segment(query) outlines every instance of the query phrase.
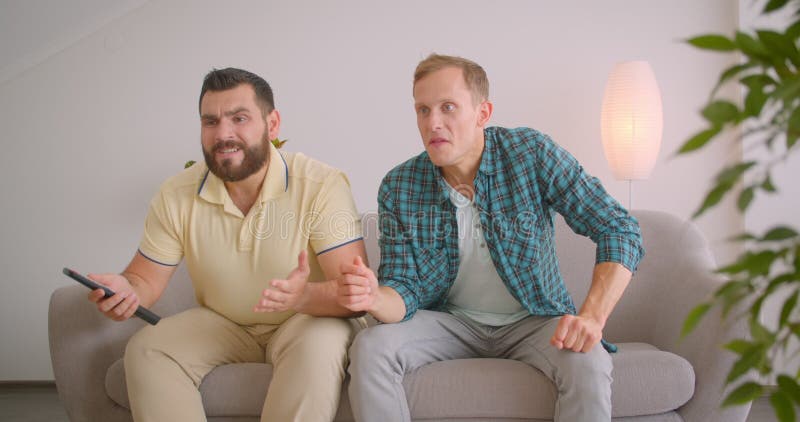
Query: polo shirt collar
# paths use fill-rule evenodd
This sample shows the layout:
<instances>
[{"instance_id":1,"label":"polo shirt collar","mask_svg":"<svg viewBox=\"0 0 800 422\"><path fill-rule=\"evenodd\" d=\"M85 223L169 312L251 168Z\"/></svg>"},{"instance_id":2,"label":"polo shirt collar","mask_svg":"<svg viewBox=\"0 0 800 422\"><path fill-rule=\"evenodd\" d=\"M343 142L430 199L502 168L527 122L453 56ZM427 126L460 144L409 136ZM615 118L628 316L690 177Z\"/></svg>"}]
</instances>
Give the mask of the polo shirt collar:
<instances>
[{"instance_id":1,"label":"polo shirt collar","mask_svg":"<svg viewBox=\"0 0 800 422\"><path fill-rule=\"evenodd\" d=\"M484 148L479 166L478 172L486 174L494 174L497 170L496 160L495 157L497 153L496 148L496 141L495 137L496 133L496 128L492 127L488 127L484 129L484 137L485 141Z\"/></svg>"},{"instance_id":2,"label":"polo shirt collar","mask_svg":"<svg viewBox=\"0 0 800 422\"><path fill-rule=\"evenodd\" d=\"M287 165L284 158L271 142L268 142L270 152L268 161L269 166L263 182L259 196L259 202L263 202L276 197L288 191L289 178ZM231 206L231 211L238 210L233 203L222 180L207 169L206 174L198 190L198 195L203 199L212 203L223 205L227 212Z\"/></svg>"}]
</instances>

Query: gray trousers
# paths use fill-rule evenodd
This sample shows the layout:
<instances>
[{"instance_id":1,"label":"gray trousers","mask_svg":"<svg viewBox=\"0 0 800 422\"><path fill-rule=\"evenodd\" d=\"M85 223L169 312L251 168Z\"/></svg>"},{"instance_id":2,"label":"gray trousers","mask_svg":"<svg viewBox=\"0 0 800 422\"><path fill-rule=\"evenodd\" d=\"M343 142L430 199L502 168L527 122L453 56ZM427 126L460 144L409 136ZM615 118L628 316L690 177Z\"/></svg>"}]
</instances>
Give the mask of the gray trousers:
<instances>
[{"instance_id":1,"label":"gray trousers","mask_svg":"<svg viewBox=\"0 0 800 422\"><path fill-rule=\"evenodd\" d=\"M595 421L611 421L611 358L599 342L588 354L556 349L549 342L560 318L530 316L516 323L499 327L481 325L447 313L421 310L406 322L378 325L360 331L350 349L350 377L349 396L355 420L359 422L395 421L400 422L411 421L411 416L402 382L404 375L424 365L438 361L469 358L501 358L518 360L542 371L555 385L558 392L554 420L567 422Z\"/></svg>"}]
</instances>

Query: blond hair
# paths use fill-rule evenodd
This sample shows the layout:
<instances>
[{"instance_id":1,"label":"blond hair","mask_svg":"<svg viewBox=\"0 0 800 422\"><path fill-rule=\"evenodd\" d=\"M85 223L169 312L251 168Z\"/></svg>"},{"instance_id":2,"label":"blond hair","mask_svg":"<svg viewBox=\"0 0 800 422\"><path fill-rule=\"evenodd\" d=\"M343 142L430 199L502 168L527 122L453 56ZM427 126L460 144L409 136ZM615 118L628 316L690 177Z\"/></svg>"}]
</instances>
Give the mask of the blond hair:
<instances>
[{"instance_id":1,"label":"blond hair","mask_svg":"<svg viewBox=\"0 0 800 422\"><path fill-rule=\"evenodd\" d=\"M413 87L422 78L434 72L447 67L455 67L461 69L466 84L472 95L474 104L478 104L488 99L489 89L489 83L486 73L482 67L473 61L461 57L444 55L433 53L419 63L415 70L414 74Z\"/></svg>"}]
</instances>

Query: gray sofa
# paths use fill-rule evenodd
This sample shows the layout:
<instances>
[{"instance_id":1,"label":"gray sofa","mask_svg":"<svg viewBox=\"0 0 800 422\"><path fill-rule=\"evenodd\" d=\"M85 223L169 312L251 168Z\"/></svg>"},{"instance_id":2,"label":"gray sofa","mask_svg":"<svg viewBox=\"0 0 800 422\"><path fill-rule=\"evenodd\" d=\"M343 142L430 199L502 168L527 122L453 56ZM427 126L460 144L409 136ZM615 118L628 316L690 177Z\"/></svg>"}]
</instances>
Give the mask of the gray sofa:
<instances>
[{"instance_id":1,"label":"gray sofa","mask_svg":"<svg viewBox=\"0 0 800 422\"><path fill-rule=\"evenodd\" d=\"M731 337L747 335L743 324L722 324L716 314L706 318L692 335L681 341L678 333L689 310L722 283L711 271L714 265L706 240L693 225L661 212L639 211L635 213L641 224L647 255L605 329L605 337L619 346L619 352L613 355L614 364L612 397L614 421L722 421L729 422L744 421L750 405L719 410L725 392L724 379L735 357L719 347ZM128 338L144 324L138 320L116 323L105 319L86 300L86 288L71 284L53 291L49 309L49 338L57 391L72 421L131 421L121 359ZM447 421L543 421L552 419L556 390L540 372L519 362L493 359L467 359L430 364L407 376L404 383L414 420ZM268 364L229 364L213 370L203 381L200 388L210 421L257 421L272 371ZM562 272L574 298L580 303L588 288L594 257L594 245L586 239L573 234L559 218L557 225L557 240ZM180 269L153 310L165 317L196 305L187 273ZM364 219L371 264L377 267L376 216L368 214ZM353 420L345 387L336 421Z\"/></svg>"}]
</instances>

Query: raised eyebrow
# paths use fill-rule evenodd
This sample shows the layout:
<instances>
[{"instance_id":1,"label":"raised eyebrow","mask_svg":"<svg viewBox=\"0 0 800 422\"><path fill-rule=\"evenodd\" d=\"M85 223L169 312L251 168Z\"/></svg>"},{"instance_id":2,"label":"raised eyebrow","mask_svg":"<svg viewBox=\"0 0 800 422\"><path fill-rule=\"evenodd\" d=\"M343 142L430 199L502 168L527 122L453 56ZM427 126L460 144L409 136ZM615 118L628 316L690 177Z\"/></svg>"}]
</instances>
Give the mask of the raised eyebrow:
<instances>
[{"instance_id":1,"label":"raised eyebrow","mask_svg":"<svg viewBox=\"0 0 800 422\"><path fill-rule=\"evenodd\" d=\"M244 112L248 112L249 114L250 110L249 109L243 106L242 106L229 111L227 111L223 114L226 116L231 116Z\"/></svg>"},{"instance_id":2,"label":"raised eyebrow","mask_svg":"<svg viewBox=\"0 0 800 422\"><path fill-rule=\"evenodd\" d=\"M251 111L246 107L242 106L235 109L224 112L223 115L228 116L232 116L240 113L245 112L249 113ZM201 114L201 120L215 120L219 118L219 116L215 114Z\"/></svg>"}]
</instances>

